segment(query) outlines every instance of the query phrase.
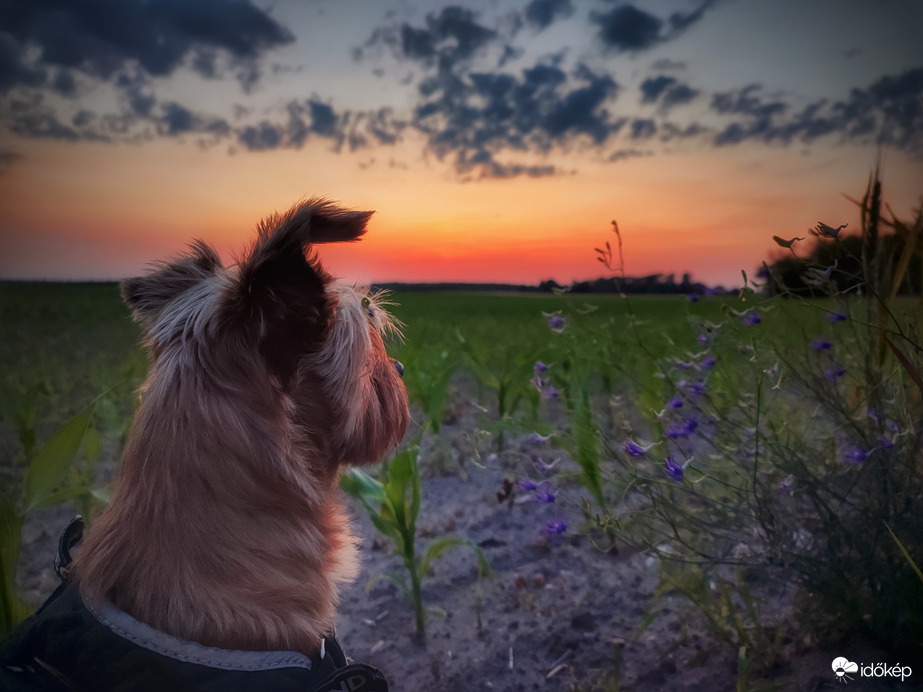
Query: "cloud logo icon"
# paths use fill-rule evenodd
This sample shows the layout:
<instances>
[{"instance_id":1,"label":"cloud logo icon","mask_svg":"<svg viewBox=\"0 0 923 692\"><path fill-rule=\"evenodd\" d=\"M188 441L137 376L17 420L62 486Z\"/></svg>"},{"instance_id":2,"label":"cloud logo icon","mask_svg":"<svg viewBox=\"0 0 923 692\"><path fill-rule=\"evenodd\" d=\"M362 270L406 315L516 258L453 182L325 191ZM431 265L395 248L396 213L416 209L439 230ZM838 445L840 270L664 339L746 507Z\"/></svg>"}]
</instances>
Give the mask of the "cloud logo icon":
<instances>
[{"instance_id":1,"label":"cloud logo icon","mask_svg":"<svg viewBox=\"0 0 923 692\"><path fill-rule=\"evenodd\" d=\"M844 682L848 679L852 679L846 674L858 672L858 663L848 661L845 657L836 657L832 663L832 668L838 680Z\"/></svg>"}]
</instances>

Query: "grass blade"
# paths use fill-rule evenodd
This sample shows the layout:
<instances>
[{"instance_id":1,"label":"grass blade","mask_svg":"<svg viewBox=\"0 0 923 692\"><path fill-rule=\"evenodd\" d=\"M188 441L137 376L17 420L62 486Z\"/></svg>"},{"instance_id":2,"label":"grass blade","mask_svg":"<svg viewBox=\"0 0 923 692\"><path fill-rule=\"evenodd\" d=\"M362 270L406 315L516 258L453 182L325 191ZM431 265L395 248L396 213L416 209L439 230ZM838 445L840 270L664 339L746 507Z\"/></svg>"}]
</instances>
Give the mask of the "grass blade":
<instances>
[{"instance_id":1,"label":"grass blade","mask_svg":"<svg viewBox=\"0 0 923 692\"><path fill-rule=\"evenodd\" d=\"M904 557L923 583L923 572L913 559L903 544L894 533L888 524L885 521L884 523L891 536L897 545Z\"/></svg>"}]
</instances>

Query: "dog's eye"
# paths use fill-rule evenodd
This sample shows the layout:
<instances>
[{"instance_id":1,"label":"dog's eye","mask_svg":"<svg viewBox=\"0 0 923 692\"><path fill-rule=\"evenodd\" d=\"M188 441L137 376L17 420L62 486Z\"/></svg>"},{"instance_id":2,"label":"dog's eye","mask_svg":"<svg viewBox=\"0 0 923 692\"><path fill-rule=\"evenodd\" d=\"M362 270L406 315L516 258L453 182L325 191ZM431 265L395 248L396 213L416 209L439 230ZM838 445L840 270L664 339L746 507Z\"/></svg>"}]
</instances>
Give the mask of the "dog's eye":
<instances>
[{"instance_id":1,"label":"dog's eye","mask_svg":"<svg viewBox=\"0 0 923 692\"><path fill-rule=\"evenodd\" d=\"M367 296L362 298L362 306L365 308L369 318L372 319L375 317L375 311L372 302Z\"/></svg>"}]
</instances>

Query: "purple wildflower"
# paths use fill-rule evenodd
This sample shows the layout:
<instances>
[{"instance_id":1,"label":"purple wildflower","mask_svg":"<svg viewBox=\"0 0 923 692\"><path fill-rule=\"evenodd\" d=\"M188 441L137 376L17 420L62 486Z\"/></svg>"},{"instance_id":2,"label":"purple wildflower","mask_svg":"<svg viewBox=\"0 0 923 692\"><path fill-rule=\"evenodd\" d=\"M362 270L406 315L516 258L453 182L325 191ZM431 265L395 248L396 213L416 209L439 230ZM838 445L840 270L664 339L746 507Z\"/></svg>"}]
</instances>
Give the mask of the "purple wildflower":
<instances>
[{"instance_id":1,"label":"purple wildflower","mask_svg":"<svg viewBox=\"0 0 923 692\"><path fill-rule=\"evenodd\" d=\"M879 446L885 449L889 449L893 448L895 444L893 440L885 436L881 436L879 439Z\"/></svg>"},{"instance_id":2,"label":"purple wildflower","mask_svg":"<svg viewBox=\"0 0 923 692\"><path fill-rule=\"evenodd\" d=\"M676 463L672 455L666 457L665 462L666 473L675 481L682 481L684 476L684 470L683 466Z\"/></svg>"},{"instance_id":3,"label":"purple wildflower","mask_svg":"<svg viewBox=\"0 0 923 692\"><path fill-rule=\"evenodd\" d=\"M683 402L681 398L677 395L673 396L666 404L666 409L674 409L683 407Z\"/></svg>"},{"instance_id":4,"label":"purple wildflower","mask_svg":"<svg viewBox=\"0 0 923 692\"><path fill-rule=\"evenodd\" d=\"M556 398L560 395L553 385L549 385L546 389L542 390L542 394L543 398L548 399Z\"/></svg>"},{"instance_id":5,"label":"purple wildflower","mask_svg":"<svg viewBox=\"0 0 923 692\"><path fill-rule=\"evenodd\" d=\"M524 491L534 491L537 487L536 483L531 480L527 478L524 478L519 481L519 487Z\"/></svg>"},{"instance_id":6,"label":"purple wildflower","mask_svg":"<svg viewBox=\"0 0 923 692\"><path fill-rule=\"evenodd\" d=\"M624 445L624 451L630 456L637 457L641 456L645 453L645 449L633 441L631 440L627 440Z\"/></svg>"},{"instance_id":7,"label":"purple wildflower","mask_svg":"<svg viewBox=\"0 0 923 692\"><path fill-rule=\"evenodd\" d=\"M717 362L713 356L709 354L704 358L700 364L701 367L708 368L715 366Z\"/></svg>"},{"instance_id":8,"label":"purple wildflower","mask_svg":"<svg viewBox=\"0 0 923 692\"><path fill-rule=\"evenodd\" d=\"M829 322L834 323L843 322L847 320L847 316L843 315L844 314L836 313L832 312L827 314L827 318Z\"/></svg>"},{"instance_id":9,"label":"purple wildflower","mask_svg":"<svg viewBox=\"0 0 923 692\"><path fill-rule=\"evenodd\" d=\"M531 386L541 393L547 381L545 378L540 377L537 371L530 380Z\"/></svg>"},{"instance_id":10,"label":"purple wildflower","mask_svg":"<svg viewBox=\"0 0 923 692\"><path fill-rule=\"evenodd\" d=\"M698 336L697 339L700 343L704 344L708 343L709 339L707 335L703 333Z\"/></svg>"},{"instance_id":11,"label":"purple wildflower","mask_svg":"<svg viewBox=\"0 0 923 692\"><path fill-rule=\"evenodd\" d=\"M554 493L550 491L542 489L536 488L534 491L535 498L543 503L548 504L554 503L556 497Z\"/></svg>"},{"instance_id":12,"label":"purple wildflower","mask_svg":"<svg viewBox=\"0 0 923 692\"><path fill-rule=\"evenodd\" d=\"M779 482L777 487L781 490L789 490L793 487L794 481L794 477L792 474L788 474L783 480Z\"/></svg>"},{"instance_id":13,"label":"purple wildflower","mask_svg":"<svg viewBox=\"0 0 923 692\"><path fill-rule=\"evenodd\" d=\"M829 340L823 338L819 338L814 340L811 344L811 348L816 351L822 351L831 349L833 345Z\"/></svg>"},{"instance_id":14,"label":"purple wildflower","mask_svg":"<svg viewBox=\"0 0 923 692\"><path fill-rule=\"evenodd\" d=\"M832 368L825 371L825 377L831 380L835 380L845 375L846 371L844 367L838 366L833 368Z\"/></svg>"},{"instance_id":15,"label":"purple wildflower","mask_svg":"<svg viewBox=\"0 0 923 692\"><path fill-rule=\"evenodd\" d=\"M700 395L705 394L707 390L705 383L701 382L694 382L689 384L685 387L689 392L693 394Z\"/></svg>"},{"instance_id":16,"label":"purple wildflower","mask_svg":"<svg viewBox=\"0 0 923 692\"><path fill-rule=\"evenodd\" d=\"M545 372L549 369L549 366L538 360L534 365L534 371L538 373Z\"/></svg>"},{"instance_id":17,"label":"purple wildflower","mask_svg":"<svg viewBox=\"0 0 923 692\"><path fill-rule=\"evenodd\" d=\"M693 433L698 427L698 422L694 419L689 419L683 422L680 421L671 423L667 428L665 434L672 439L683 438L687 437Z\"/></svg>"},{"instance_id":18,"label":"purple wildflower","mask_svg":"<svg viewBox=\"0 0 923 692\"><path fill-rule=\"evenodd\" d=\"M762 319L760 314L758 310L753 310L747 312L743 319L744 324L748 326L753 326L761 323Z\"/></svg>"},{"instance_id":19,"label":"purple wildflower","mask_svg":"<svg viewBox=\"0 0 923 692\"><path fill-rule=\"evenodd\" d=\"M564 521L560 520L552 520L547 523L546 526L547 531L551 534L561 534L567 530L567 525Z\"/></svg>"},{"instance_id":20,"label":"purple wildflower","mask_svg":"<svg viewBox=\"0 0 923 692\"><path fill-rule=\"evenodd\" d=\"M555 312L547 316L547 323L552 332L559 333L563 331L565 327L565 319L560 312Z\"/></svg>"},{"instance_id":21,"label":"purple wildflower","mask_svg":"<svg viewBox=\"0 0 923 692\"><path fill-rule=\"evenodd\" d=\"M853 446L850 450L843 455L845 460L853 464L859 464L865 461L871 454L874 449L866 451L862 450L859 446Z\"/></svg>"},{"instance_id":22,"label":"purple wildflower","mask_svg":"<svg viewBox=\"0 0 923 692\"><path fill-rule=\"evenodd\" d=\"M543 436L536 432L532 432L527 438L527 442L534 445L539 445L543 444L547 442L551 439L551 435Z\"/></svg>"}]
</instances>

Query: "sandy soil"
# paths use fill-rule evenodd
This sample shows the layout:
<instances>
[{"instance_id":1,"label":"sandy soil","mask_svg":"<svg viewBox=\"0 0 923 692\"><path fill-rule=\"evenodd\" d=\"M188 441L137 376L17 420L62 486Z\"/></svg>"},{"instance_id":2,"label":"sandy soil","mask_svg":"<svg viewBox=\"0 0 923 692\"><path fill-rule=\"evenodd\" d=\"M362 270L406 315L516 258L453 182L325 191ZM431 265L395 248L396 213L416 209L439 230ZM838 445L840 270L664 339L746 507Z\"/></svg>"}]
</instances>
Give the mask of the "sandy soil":
<instances>
[{"instance_id":1,"label":"sandy soil","mask_svg":"<svg viewBox=\"0 0 923 692\"><path fill-rule=\"evenodd\" d=\"M420 545L445 534L468 538L480 547L493 569L490 577L479 577L473 551L460 546L437 561L423 586L425 604L442 612L428 616L426 637L416 636L412 607L384 574L402 572L402 563L371 524L360 504L350 499L363 558L362 575L344 595L338 626L338 636L350 658L384 669L393 690L618 690L638 692L697 690L716 692L738 689L738 650L709 636L704 620L675 594L650 602L659 580L657 559L625 548L607 553L594 547L591 537L581 530L580 487L566 477L578 468L559 448L536 443L526 434L511 438L502 453L493 453L493 441L474 432L484 412L475 404L459 398L439 438L427 437L422 446L423 498L418 530ZM803 638L788 636L777 667L751 677L741 689L815 690L907 690L916 688L856 678L844 687L831 670L831 661L838 656L865 662L887 661L887 655L854 641L832 650L810 646ZM64 507L34 515L24 529L25 549L20 581L26 596L38 603L57 585L51 566L58 534L72 513ZM794 590L786 580L761 576L751 585L771 619L796 632L790 609ZM521 478L539 479L546 474L556 499L549 504L517 486ZM552 520L566 522L567 531L552 535L545 526Z\"/></svg>"}]
</instances>

